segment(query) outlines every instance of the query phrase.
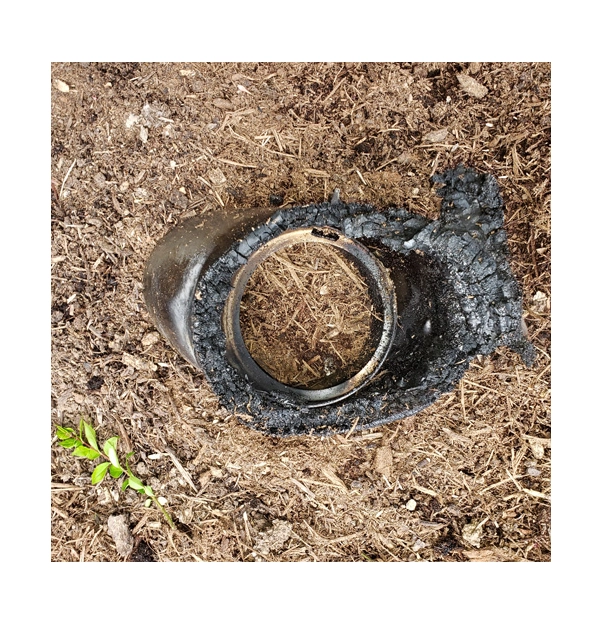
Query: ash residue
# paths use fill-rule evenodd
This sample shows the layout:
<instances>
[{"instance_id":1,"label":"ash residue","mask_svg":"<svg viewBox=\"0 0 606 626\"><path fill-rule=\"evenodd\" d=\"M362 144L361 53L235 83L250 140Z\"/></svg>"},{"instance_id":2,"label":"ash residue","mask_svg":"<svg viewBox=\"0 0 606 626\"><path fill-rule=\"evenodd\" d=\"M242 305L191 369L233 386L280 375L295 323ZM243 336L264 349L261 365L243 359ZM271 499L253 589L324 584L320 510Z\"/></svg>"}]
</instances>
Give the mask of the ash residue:
<instances>
[{"instance_id":1,"label":"ash residue","mask_svg":"<svg viewBox=\"0 0 606 626\"><path fill-rule=\"evenodd\" d=\"M191 322L199 364L227 409L250 417L246 424L267 433L282 436L309 433L325 434L347 431L358 418L357 428L369 428L411 415L428 406L460 380L474 355L489 354L499 346L509 346L520 353L528 366L534 359L534 350L521 333L521 292L511 272L503 223L502 201L495 178L461 167L433 178L432 182L444 185L436 191L443 198L440 219L431 221L402 209L390 209L381 213L369 205L327 203L277 211L268 221L237 242L202 275L198 286L202 296L194 305ZM257 391L227 363L221 316L233 273L259 246L287 229L311 225L331 226L366 245L383 261L398 284L399 333L392 351L382 370L372 382L356 394L334 405L317 408L304 407L291 397Z\"/></svg>"}]
</instances>

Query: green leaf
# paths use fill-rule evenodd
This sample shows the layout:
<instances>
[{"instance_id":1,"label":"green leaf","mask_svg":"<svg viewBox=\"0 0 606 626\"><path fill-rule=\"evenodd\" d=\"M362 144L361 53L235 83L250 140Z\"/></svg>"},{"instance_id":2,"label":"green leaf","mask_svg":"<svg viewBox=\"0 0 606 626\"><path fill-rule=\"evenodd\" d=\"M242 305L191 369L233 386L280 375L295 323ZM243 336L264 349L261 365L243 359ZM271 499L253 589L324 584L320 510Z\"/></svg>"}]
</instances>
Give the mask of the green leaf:
<instances>
[{"instance_id":1,"label":"green leaf","mask_svg":"<svg viewBox=\"0 0 606 626\"><path fill-rule=\"evenodd\" d=\"M148 508L151 506L152 502L152 501L149 497L145 502L145 507Z\"/></svg>"},{"instance_id":2,"label":"green leaf","mask_svg":"<svg viewBox=\"0 0 606 626\"><path fill-rule=\"evenodd\" d=\"M67 440L65 439L71 438L74 431L72 428L66 428L59 426L57 426L57 431L56 433L59 440Z\"/></svg>"},{"instance_id":3,"label":"green leaf","mask_svg":"<svg viewBox=\"0 0 606 626\"><path fill-rule=\"evenodd\" d=\"M121 468L117 452L115 449L110 447L108 450L108 455L113 466L121 470L123 468Z\"/></svg>"},{"instance_id":4,"label":"green leaf","mask_svg":"<svg viewBox=\"0 0 606 626\"><path fill-rule=\"evenodd\" d=\"M144 489L144 486L140 479L134 476L130 476L129 481L129 486L134 489L137 490Z\"/></svg>"},{"instance_id":5,"label":"green leaf","mask_svg":"<svg viewBox=\"0 0 606 626\"><path fill-rule=\"evenodd\" d=\"M88 442L95 450L99 451L97 442L95 429L92 426L85 422L83 422L85 435Z\"/></svg>"},{"instance_id":6,"label":"green leaf","mask_svg":"<svg viewBox=\"0 0 606 626\"><path fill-rule=\"evenodd\" d=\"M105 462L98 465L94 470L91 476L91 481L93 485L94 485L102 481L105 476L110 465L110 462Z\"/></svg>"},{"instance_id":7,"label":"green leaf","mask_svg":"<svg viewBox=\"0 0 606 626\"><path fill-rule=\"evenodd\" d=\"M129 484L129 480L127 477L123 482L121 486L121 491L125 491L128 488Z\"/></svg>"},{"instance_id":8,"label":"green leaf","mask_svg":"<svg viewBox=\"0 0 606 626\"><path fill-rule=\"evenodd\" d=\"M149 496L150 497L154 496L154 494L152 488L149 486L144 486L143 490L145 494Z\"/></svg>"},{"instance_id":9,"label":"green leaf","mask_svg":"<svg viewBox=\"0 0 606 626\"><path fill-rule=\"evenodd\" d=\"M105 442L103 449L105 453L109 458L112 464L116 467L121 469L119 460L116 448L118 439L118 437L113 437Z\"/></svg>"},{"instance_id":10,"label":"green leaf","mask_svg":"<svg viewBox=\"0 0 606 626\"><path fill-rule=\"evenodd\" d=\"M132 457L135 453L136 452L132 451L126 454L126 459L128 459Z\"/></svg>"},{"instance_id":11,"label":"green leaf","mask_svg":"<svg viewBox=\"0 0 606 626\"><path fill-rule=\"evenodd\" d=\"M109 472L112 477L117 479L118 478L122 475L123 471L122 469L113 465L109 468Z\"/></svg>"},{"instance_id":12,"label":"green leaf","mask_svg":"<svg viewBox=\"0 0 606 626\"><path fill-rule=\"evenodd\" d=\"M78 457L82 457L94 460L100 456L99 452L85 446L79 446L73 451L72 455Z\"/></svg>"},{"instance_id":13,"label":"green leaf","mask_svg":"<svg viewBox=\"0 0 606 626\"><path fill-rule=\"evenodd\" d=\"M58 442L60 446L61 446L68 449L74 447L80 443L78 439L73 438L69 438Z\"/></svg>"},{"instance_id":14,"label":"green leaf","mask_svg":"<svg viewBox=\"0 0 606 626\"><path fill-rule=\"evenodd\" d=\"M112 447L117 450L117 443L119 439L118 437L112 437L105 442L104 447L104 451L107 453L105 449L106 446Z\"/></svg>"}]
</instances>

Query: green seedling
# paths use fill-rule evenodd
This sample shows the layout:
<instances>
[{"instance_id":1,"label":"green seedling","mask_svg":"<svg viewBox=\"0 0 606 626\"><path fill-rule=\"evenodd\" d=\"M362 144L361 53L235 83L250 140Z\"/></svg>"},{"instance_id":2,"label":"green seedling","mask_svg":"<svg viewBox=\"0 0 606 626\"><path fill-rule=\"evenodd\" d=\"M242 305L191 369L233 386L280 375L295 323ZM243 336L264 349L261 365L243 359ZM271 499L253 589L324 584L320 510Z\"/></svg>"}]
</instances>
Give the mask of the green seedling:
<instances>
[{"instance_id":1,"label":"green seedling","mask_svg":"<svg viewBox=\"0 0 606 626\"><path fill-rule=\"evenodd\" d=\"M132 471L127 460L135 453L130 451L125 457L123 469L119 456L117 446L119 438L114 436L106 441L101 450L97 441L96 431L92 426L81 419L78 433L73 428L58 426L56 432L59 445L67 449L74 449L72 455L92 460L105 459L95 467L90 478L93 485L100 483L108 473L113 479L119 479L125 474L121 487L122 492L130 488L147 497L145 506L150 507L152 502L158 507L171 527L176 528L171 516L159 502L151 487L144 484Z\"/></svg>"}]
</instances>

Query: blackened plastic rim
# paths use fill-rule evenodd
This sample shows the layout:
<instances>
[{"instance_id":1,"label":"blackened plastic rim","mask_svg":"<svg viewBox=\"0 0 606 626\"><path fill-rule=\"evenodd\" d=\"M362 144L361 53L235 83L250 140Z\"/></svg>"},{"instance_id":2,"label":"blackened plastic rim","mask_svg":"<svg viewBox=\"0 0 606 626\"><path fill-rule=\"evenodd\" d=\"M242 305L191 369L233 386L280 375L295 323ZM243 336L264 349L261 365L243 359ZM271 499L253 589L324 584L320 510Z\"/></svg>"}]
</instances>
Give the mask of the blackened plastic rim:
<instances>
[{"instance_id":1,"label":"blackened plastic rim","mask_svg":"<svg viewBox=\"0 0 606 626\"><path fill-rule=\"evenodd\" d=\"M222 325L226 338L227 358L240 374L260 389L281 394L288 398L295 398L311 407L325 406L342 400L355 393L369 382L378 373L388 354L395 337L397 324L397 302L396 291L388 271L378 259L362 244L345 236L340 230L326 226L316 226L289 230L269 241L253 253L245 264L233 275L232 286L223 308ZM383 328L375 351L369 360L354 376L339 384L325 389L311 390L284 385L265 372L252 357L245 346L240 327L240 303L248 281L257 267L271 255L286 247L302 242L310 242L330 245L353 257L361 264L372 281L375 292L379 294L383 317Z\"/></svg>"}]
</instances>

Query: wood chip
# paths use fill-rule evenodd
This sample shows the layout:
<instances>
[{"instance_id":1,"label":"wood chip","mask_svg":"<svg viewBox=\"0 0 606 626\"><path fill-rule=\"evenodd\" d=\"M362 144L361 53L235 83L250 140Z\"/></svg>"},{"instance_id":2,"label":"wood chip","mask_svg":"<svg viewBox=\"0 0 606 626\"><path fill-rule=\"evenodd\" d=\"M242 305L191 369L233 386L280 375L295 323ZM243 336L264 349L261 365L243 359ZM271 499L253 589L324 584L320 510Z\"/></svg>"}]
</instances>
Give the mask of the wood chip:
<instances>
[{"instance_id":1,"label":"wood chip","mask_svg":"<svg viewBox=\"0 0 606 626\"><path fill-rule=\"evenodd\" d=\"M254 547L259 553L267 555L271 552L279 552L290 537L292 533L292 524L286 520L272 520L273 526L271 530L261 533Z\"/></svg>"},{"instance_id":2,"label":"wood chip","mask_svg":"<svg viewBox=\"0 0 606 626\"><path fill-rule=\"evenodd\" d=\"M512 554L510 551L496 547L492 548L487 548L479 550L465 550L461 553L472 562L502 562L525 561L525 559L521 559Z\"/></svg>"},{"instance_id":3,"label":"wood chip","mask_svg":"<svg viewBox=\"0 0 606 626\"><path fill-rule=\"evenodd\" d=\"M156 343L160 340L160 337L158 332L153 331L153 332L148 333L142 338L141 342L144 347L148 347L155 344Z\"/></svg>"},{"instance_id":4,"label":"wood chip","mask_svg":"<svg viewBox=\"0 0 606 626\"><path fill-rule=\"evenodd\" d=\"M482 528L481 524L469 523L463 527L462 532L462 538L465 542L474 547L480 548L480 543L482 536Z\"/></svg>"},{"instance_id":5,"label":"wood chip","mask_svg":"<svg viewBox=\"0 0 606 626\"><path fill-rule=\"evenodd\" d=\"M63 81L59 79L54 80L54 85L56 89L63 93L67 93L71 90L70 89L69 85Z\"/></svg>"},{"instance_id":6,"label":"wood chip","mask_svg":"<svg viewBox=\"0 0 606 626\"><path fill-rule=\"evenodd\" d=\"M344 493L348 493L348 489L344 482L337 476L333 468L329 466L325 466L322 468L322 472L328 479L332 483L340 489Z\"/></svg>"},{"instance_id":7,"label":"wood chip","mask_svg":"<svg viewBox=\"0 0 606 626\"><path fill-rule=\"evenodd\" d=\"M420 492L434 497L438 497L438 493L435 491L431 489L423 487L415 483L414 485L414 489Z\"/></svg>"},{"instance_id":8,"label":"wood chip","mask_svg":"<svg viewBox=\"0 0 606 626\"><path fill-rule=\"evenodd\" d=\"M544 456L544 449L543 445L539 442L535 440L534 441L530 440L529 443L533 456L537 459L542 459Z\"/></svg>"},{"instance_id":9,"label":"wood chip","mask_svg":"<svg viewBox=\"0 0 606 626\"><path fill-rule=\"evenodd\" d=\"M137 370L148 371L154 372L157 371L157 365L139 357L127 353L123 353L122 358L122 363L128 366L132 367Z\"/></svg>"},{"instance_id":10,"label":"wood chip","mask_svg":"<svg viewBox=\"0 0 606 626\"><path fill-rule=\"evenodd\" d=\"M234 110L235 108L233 104L228 100L220 98L219 98L212 100L212 104L216 107L222 110Z\"/></svg>"},{"instance_id":11,"label":"wood chip","mask_svg":"<svg viewBox=\"0 0 606 626\"><path fill-rule=\"evenodd\" d=\"M166 446L166 452L169 456L177 469L181 474L185 480L191 487L195 492L198 491L190 475L180 462L173 450Z\"/></svg>"},{"instance_id":12,"label":"wood chip","mask_svg":"<svg viewBox=\"0 0 606 626\"><path fill-rule=\"evenodd\" d=\"M463 91L468 94L476 98L481 99L485 97L488 93L488 89L484 86L480 84L477 80L465 74L458 74L457 77Z\"/></svg>"},{"instance_id":13,"label":"wood chip","mask_svg":"<svg viewBox=\"0 0 606 626\"><path fill-rule=\"evenodd\" d=\"M388 446L383 446L378 448L375 457L375 470L384 476L389 479L391 477L393 464L393 454L391 448Z\"/></svg>"},{"instance_id":14,"label":"wood chip","mask_svg":"<svg viewBox=\"0 0 606 626\"><path fill-rule=\"evenodd\" d=\"M473 444L472 440L464 436L457 433L446 427L443 427L442 430L452 439L461 443L466 444Z\"/></svg>"},{"instance_id":15,"label":"wood chip","mask_svg":"<svg viewBox=\"0 0 606 626\"><path fill-rule=\"evenodd\" d=\"M442 143L447 139L449 135L449 130L446 128L431 131L425 135L422 140L423 142L432 143Z\"/></svg>"},{"instance_id":16,"label":"wood chip","mask_svg":"<svg viewBox=\"0 0 606 626\"><path fill-rule=\"evenodd\" d=\"M211 471L208 471L201 473L198 478L198 480L200 487L200 491L203 491L210 482L211 481L213 476Z\"/></svg>"},{"instance_id":17,"label":"wood chip","mask_svg":"<svg viewBox=\"0 0 606 626\"><path fill-rule=\"evenodd\" d=\"M108 518L108 532L114 541L118 554L123 557L128 556L132 551L134 543L132 535L129 529L128 519L128 515L113 515Z\"/></svg>"},{"instance_id":18,"label":"wood chip","mask_svg":"<svg viewBox=\"0 0 606 626\"><path fill-rule=\"evenodd\" d=\"M208 173L208 177L212 183L216 185L220 185L224 184L227 180L223 172L218 168L214 168L216 169L211 169Z\"/></svg>"}]
</instances>

